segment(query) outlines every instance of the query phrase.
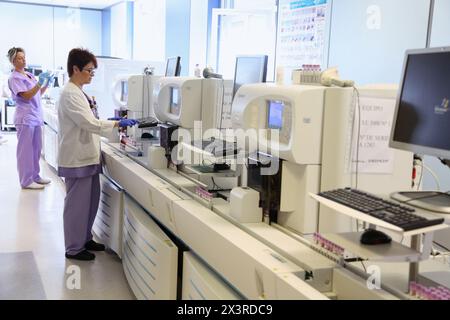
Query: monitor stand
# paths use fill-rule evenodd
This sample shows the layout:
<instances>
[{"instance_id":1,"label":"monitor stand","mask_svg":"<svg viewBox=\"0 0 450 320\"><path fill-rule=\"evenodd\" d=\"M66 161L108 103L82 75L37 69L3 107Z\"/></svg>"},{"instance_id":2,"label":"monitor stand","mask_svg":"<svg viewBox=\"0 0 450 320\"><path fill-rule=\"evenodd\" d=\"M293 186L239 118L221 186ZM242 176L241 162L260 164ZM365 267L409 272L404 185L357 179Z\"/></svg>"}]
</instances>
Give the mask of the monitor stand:
<instances>
[{"instance_id":1,"label":"monitor stand","mask_svg":"<svg viewBox=\"0 0 450 320\"><path fill-rule=\"evenodd\" d=\"M403 202L408 202L405 204L415 207L443 214L450 214L450 193L445 193L433 191L419 191L415 192L399 192L391 194L391 198L398 201Z\"/></svg>"}]
</instances>

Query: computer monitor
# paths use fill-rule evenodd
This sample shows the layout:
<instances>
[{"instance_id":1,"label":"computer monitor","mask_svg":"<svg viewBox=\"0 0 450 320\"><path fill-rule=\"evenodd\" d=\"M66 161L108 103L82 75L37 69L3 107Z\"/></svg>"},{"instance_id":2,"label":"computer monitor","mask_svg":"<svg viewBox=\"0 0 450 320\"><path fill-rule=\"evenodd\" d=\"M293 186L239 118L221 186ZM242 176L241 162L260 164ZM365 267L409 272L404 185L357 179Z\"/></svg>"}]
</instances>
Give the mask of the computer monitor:
<instances>
[{"instance_id":1,"label":"computer monitor","mask_svg":"<svg viewBox=\"0 0 450 320\"><path fill-rule=\"evenodd\" d=\"M268 55L259 55L257 56L238 56L236 59L235 72L233 94L233 98L241 86L245 84L263 83L266 82L267 73Z\"/></svg>"},{"instance_id":2,"label":"computer monitor","mask_svg":"<svg viewBox=\"0 0 450 320\"><path fill-rule=\"evenodd\" d=\"M417 154L434 156L443 159L450 159L450 47L447 48L438 48L414 50L407 51L404 66L399 95L397 101L395 114L390 141L390 147L410 151ZM445 195L436 194L433 198L442 200ZM420 197L426 199L426 195L421 192ZM450 195L446 194L449 199ZM434 210L429 207L425 208Z\"/></svg>"},{"instance_id":3,"label":"computer monitor","mask_svg":"<svg viewBox=\"0 0 450 320\"><path fill-rule=\"evenodd\" d=\"M167 59L166 69L165 76L168 77L179 77L181 73L181 57L177 56L179 57L172 57Z\"/></svg>"},{"instance_id":4,"label":"computer monitor","mask_svg":"<svg viewBox=\"0 0 450 320\"><path fill-rule=\"evenodd\" d=\"M42 67L38 66L29 66L25 68L25 72L26 71L34 75L34 76L38 76L43 72Z\"/></svg>"}]
</instances>

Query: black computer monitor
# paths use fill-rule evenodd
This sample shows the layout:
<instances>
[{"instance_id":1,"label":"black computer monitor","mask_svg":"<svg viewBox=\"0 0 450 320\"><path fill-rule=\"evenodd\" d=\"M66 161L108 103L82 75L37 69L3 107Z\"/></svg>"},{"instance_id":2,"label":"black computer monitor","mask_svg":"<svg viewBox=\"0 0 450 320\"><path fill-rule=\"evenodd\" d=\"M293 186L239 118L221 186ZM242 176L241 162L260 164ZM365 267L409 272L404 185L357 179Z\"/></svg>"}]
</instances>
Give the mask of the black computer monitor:
<instances>
[{"instance_id":1,"label":"black computer monitor","mask_svg":"<svg viewBox=\"0 0 450 320\"><path fill-rule=\"evenodd\" d=\"M390 141L390 147L408 151L421 155L435 156L443 160L450 159L450 48L438 48L414 50L407 50L399 94L397 100L396 109ZM403 192L394 197L398 200L408 201L412 205L434 211L450 213L450 194L418 192L420 193ZM410 201L418 198L422 200Z\"/></svg>"},{"instance_id":2,"label":"black computer monitor","mask_svg":"<svg viewBox=\"0 0 450 320\"><path fill-rule=\"evenodd\" d=\"M400 91L397 102L396 110L390 143L391 147L406 150L419 154L435 156L441 158L450 159L450 48L444 48L415 50L407 51Z\"/></svg>"},{"instance_id":3,"label":"black computer monitor","mask_svg":"<svg viewBox=\"0 0 450 320\"><path fill-rule=\"evenodd\" d=\"M172 57L167 59L166 69L165 76L168 77L179 77L181 73L181 57L177 56L179 57Z\"/></svg>"},{"instance_id":4,"label":"black computer monitor","mask_svg":"<svg viewBox=\"0 0 450 320\"><path fill-rule=\"evenodd\" d=\"M267 55L260 55L256 56L238 56L236 59L235 72L233 94L233 98L240 87L245 84L262 83L266 82L267 73L268 57Z\"/></svg>"}]
</instances>

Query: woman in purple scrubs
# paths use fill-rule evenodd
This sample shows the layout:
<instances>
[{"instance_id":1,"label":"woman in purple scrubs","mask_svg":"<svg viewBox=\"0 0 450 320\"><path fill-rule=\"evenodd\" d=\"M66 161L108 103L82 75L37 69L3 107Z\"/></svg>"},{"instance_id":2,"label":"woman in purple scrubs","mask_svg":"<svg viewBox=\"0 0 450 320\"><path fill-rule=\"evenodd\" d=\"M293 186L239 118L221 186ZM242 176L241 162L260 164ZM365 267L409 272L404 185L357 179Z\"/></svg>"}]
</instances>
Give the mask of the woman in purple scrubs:
<instances>
[{"instance_id":1,"label":"woman in purple scrubs","mask_svg":"<svg viewBox=\"0 0 450 320\"><path fill-rule=\"evenodd\" d=\"M25 71L26 62L25 51L21 48L13 48L8 51L8 56L9 60L14 67L14 70L9 78L8 83L12 96L16 103L16 110L14 122L16 127L18 140L17 151L17 164L20 182L23 189L43 189L45 185L52 181L39 176L40 169L39 162L42 146L42 135L43 117L41 105L41 96L46 90L51 77L48 73L42 73L37 81L33 75Z\"/></svg>"},{"instance_id":2,"label":"woman in purple scrubs","mask_svg":"<svg viewBox=\"0 0 450 320\"><path fill-rule=\"evenodd\" d=\"M131 119L123 119L119 121L99 120L96 103L83 91L85 86L91 83L97 67L97 58L86 49L76 48L71 50L68 57L67 68L70 80L64 88L61 94L58 107L59 137L58 170L59 177L64 177L66 188L66 194L64 210L64 232L66 252L65 258L84 261L93 261L96 255L89 251L105 251L105 246L93 241L92 227L98 210L101 191L99 175L102 171L101 161L100 136L110 136L115 128L133 126L138 123Z\"/></svg>"}]
</instances>

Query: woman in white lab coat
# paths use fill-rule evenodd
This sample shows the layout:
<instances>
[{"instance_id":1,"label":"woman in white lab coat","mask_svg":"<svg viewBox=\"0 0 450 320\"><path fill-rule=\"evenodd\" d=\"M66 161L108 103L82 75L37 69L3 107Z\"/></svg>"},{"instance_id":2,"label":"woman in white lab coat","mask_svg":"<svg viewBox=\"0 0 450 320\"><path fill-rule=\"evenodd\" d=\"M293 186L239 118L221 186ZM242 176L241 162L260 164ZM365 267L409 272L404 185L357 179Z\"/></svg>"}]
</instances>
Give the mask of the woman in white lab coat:
<instances>
[{"instance_id":1,"label":"woman in white lab coat","mask_svg":"<svg viewBox=\"0 0 450 320\"><path fill-rule=\"evenodd\" d=\"M125 119L118 121L107 121L99 120L96 105L89 96L84 93L83 86L91 83L97 67L97 61L94 55L87 50L78 48L72 50L69 54L67 68L70 79L61 94L58 110L59 130L59 145L58 168L59 176L64 177L65 181L67 194L65 199L64 216L64 229L66 253L66 258L86 261L95 260L95 255L88 251L104 251L106 247L93 241L92 228L98 210L100 195L100 189L99 174L101 173L100 136L110 136L115 127L124 127L136 125L137 121L130 119Z\"/></svg>"}]
</instances>

